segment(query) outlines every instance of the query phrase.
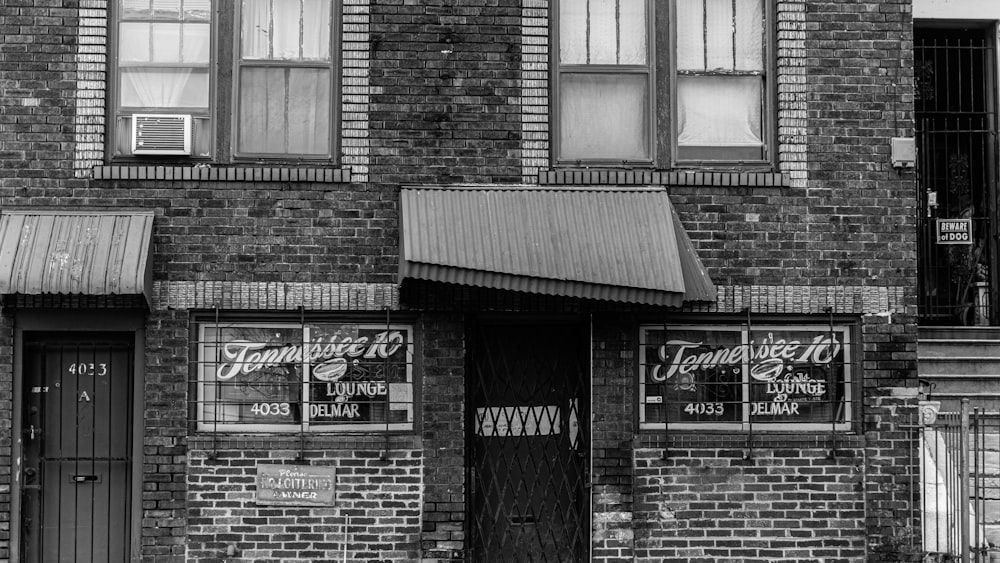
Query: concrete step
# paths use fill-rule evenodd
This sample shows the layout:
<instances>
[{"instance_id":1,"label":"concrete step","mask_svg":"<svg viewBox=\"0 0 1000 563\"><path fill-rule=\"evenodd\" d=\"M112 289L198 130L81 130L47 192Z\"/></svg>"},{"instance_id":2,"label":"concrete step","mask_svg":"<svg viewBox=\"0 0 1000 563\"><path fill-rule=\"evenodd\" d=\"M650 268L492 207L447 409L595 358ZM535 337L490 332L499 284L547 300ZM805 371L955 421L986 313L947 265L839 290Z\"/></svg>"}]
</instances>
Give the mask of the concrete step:
<instances>
[{"instance_id":1,"label":"concrete step","mask_svg":"<svg viewBox=\"0 0 1000 563\"><path fill-rule=\"evenodd\" d=\"M960 413L962 399L969 399L969 405L970 411L978 409L979 412L996 412L1000 407L1000 392L981 392L957 391L949 391L945 385L936 385L928 395L928 400L941 402L940 413ZM991 421L989 424L995 428L997 423Z\"/></svg>"},{"instance_id":2,"label":"concrete step","mask_svg":"<svg viewBox=\"0 0 1000 563\"><path fill-rule=\"evenodd\" d=\"M918 375L923 378L937 376L992 376L1000 380L1000 356L995 357L991 356L986 357L966 356L949 356L947 357L922 357L918 359Z\"/></svg>"},{"instance_id":3,"label":"concrete step","mask_svg":"<svg viewBox=\"0 0 1000 563\"><path fill-rule=\"evenodd\" d=\"M989 340L1000 341L1000 327L974 326L951 326L947 327L920 327L918 334L919 340Z\"/></svg>"},{"instance_id":4,"label":"concrete step","mask_svg":"<svg viewBox=\"0 0 1000 563\"><path fill-rule=\"evenodd\" d=\"M956 357L961 358L1000 358L1000 341L986 340L926 340L920 339L918 343L918 359L935 359Z\"/></svg>"},{"instance_id":5,"label":"concrete step","mask_svg":"<svg viewBox=\"0 0 1000 563\"><path fill-rule=\"evenodd\" d=\"M958 412L962 398L970 398L970 408L992 411L1000 410L1000 327L923 327L919 330L918 351L918 377L932 385L929 399L942 401L941 411Z\"/></svg>"}]
</instances>

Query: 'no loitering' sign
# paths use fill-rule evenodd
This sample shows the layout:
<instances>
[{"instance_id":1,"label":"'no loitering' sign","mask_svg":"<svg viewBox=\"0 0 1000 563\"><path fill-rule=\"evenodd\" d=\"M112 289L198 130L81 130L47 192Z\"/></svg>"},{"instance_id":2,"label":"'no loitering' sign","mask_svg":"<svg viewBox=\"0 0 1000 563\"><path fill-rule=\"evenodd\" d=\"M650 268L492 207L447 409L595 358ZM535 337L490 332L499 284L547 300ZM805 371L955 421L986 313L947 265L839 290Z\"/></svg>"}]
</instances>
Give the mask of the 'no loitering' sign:
<instances>
[{"instance_id":1,"label":"'no loitering' sign","mask_svg":"<svg viewBox=\"0 0 1000 563\"><path fill-rule=\"evenodd\" d=\"M335 491L336 471L335 467L323 466L264 464L258 464L256 482L256 505L325 506L333 506L335 502Z\"/></svg>"},{"instance_id":2,"label":"'no loitering' sign","mask_svg":"<svg viewBox=\"0 0 1000 563\"><path fill-rule=\"evenodd\" d=\"M972 244L972 219L937 219L937 235L936 239L938 244Z\"/></svg>"}]
</instances>

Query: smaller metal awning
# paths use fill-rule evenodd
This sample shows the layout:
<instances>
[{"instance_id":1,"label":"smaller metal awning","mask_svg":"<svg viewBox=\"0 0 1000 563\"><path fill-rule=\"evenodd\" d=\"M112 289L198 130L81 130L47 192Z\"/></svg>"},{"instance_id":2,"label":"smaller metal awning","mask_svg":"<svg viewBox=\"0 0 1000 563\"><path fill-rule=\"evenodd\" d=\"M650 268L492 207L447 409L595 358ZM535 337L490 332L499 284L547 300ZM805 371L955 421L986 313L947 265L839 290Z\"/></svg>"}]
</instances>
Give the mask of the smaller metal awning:
<instances>
[{"instance_id":1,"label":"smaller metal awning","mask_svg":"<svg viewBox=\"0 0 1000 563\"><path fill-rule=\"evenodd\" d=\"M402 223L401 238L400 280L417 279L499 289L631 303L678 306L687 301L714 301L717 292L663 188L543 187L420 187L404 187L401 192Z\"/></svg>"},{"instance_id":2,"label":"smaller metal awning","mask_svg":"<svg viewBox=\"0 0 1000 563\"><path fill-rule=\"evenodd\" d=\"M116 211L6 210L0 212L0 294L145 295L148 304L152 285L151 262L153 211Z\"/></svg>"}]
</instances>

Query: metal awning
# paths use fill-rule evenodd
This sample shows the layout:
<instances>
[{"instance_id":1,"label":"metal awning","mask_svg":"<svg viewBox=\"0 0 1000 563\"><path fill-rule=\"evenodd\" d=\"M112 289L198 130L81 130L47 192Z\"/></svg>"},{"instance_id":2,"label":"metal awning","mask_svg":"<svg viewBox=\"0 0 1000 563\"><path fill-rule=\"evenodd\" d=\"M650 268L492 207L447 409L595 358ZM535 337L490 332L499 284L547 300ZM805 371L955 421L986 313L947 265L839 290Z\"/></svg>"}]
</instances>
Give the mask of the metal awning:
<instances>
[{"instance_id":1,"label":"metal awning","mask_svg":"<svg viewBox=\"0 0 1000 563\"><path fill-rule=\"evenodd\" d=\"M145 295L148 304L152 284L151 259L153 212L97 211L5 210L0 214L0 294Z\"/></svg>"},{"instance_id":2,"label":"metal awning","mask_svg":"<svg viewBox=\"0 0 1000 563\"><path fill-rule=\"evenodd\" d=\"M663 188L545 187L508 187L420 186L401 189L402 222L401 239L400 280L417 279L515 291L633 303L678 306L687 301L714 301L717 292Z\"/></svg>"}]
</instances>

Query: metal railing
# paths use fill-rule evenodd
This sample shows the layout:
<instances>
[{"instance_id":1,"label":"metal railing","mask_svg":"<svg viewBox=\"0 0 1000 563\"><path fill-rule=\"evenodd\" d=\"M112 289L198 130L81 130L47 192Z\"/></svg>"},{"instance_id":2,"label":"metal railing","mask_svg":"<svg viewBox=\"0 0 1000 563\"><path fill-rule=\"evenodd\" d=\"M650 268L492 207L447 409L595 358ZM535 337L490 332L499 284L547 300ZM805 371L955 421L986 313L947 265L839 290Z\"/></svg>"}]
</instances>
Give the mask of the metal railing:
<instances>
[{"instance_id":1,"label":"metal railing","mask_svg":"<svg viewBox=\"0 0 1000 563\"><path fill-rule=\"evenodd\" d=\"M921 500L924 551L939 561L960 561L964 563L983 563L1000 560L1000 547L994 543L1000 532L1000 412L989 412L971 408L968 399L964 399L959 413L941 413L923 425L920 448L922 493Z\"/></svg>"}]
</instances>

